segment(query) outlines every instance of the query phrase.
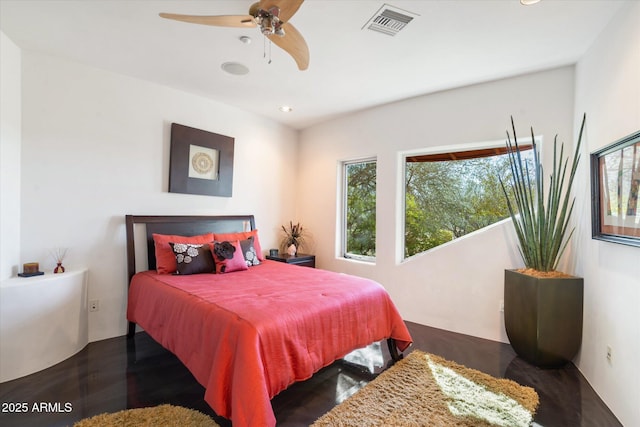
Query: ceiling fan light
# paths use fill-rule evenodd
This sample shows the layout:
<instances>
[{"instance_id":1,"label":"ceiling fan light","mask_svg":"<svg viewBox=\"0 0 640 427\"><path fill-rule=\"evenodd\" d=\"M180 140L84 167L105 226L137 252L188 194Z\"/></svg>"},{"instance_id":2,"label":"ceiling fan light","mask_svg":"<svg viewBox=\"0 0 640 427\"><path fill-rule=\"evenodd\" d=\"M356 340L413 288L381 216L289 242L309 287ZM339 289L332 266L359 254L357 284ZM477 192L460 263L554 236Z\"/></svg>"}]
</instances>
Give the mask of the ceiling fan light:
<instances>
[{"instance_id":1,"label":"ceiling fan light","mask_svg":"<svg viewBox=\"0 0 640 427\"><path fill-rule=\"evenodd\" d=\"M275 31L273 21L270 16L262 19L261 28L262 33L266 36L274 34Z\"/></svg>"}]
</instances>

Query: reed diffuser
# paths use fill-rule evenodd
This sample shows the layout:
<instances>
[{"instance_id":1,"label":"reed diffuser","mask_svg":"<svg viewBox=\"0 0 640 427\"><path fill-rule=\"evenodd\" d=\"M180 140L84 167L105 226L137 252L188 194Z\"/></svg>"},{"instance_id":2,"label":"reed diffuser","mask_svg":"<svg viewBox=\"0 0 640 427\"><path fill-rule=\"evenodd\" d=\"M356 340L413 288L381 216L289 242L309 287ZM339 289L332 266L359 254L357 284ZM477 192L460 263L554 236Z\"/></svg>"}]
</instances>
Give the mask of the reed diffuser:
<instances>
[{"instance_id":1,"label":"reed diffuser","mask_svg":"<svg viewBox=\"0 0 640 427\"><path fill-rule=\"evenodd\" d=\"M55 248L51 253L51 255L56 263L56 267L54 268L53 273L63 273L65 272L65 268L62 264L63 261L67 253L67 248Z\"/></svg>"}]
</instances>

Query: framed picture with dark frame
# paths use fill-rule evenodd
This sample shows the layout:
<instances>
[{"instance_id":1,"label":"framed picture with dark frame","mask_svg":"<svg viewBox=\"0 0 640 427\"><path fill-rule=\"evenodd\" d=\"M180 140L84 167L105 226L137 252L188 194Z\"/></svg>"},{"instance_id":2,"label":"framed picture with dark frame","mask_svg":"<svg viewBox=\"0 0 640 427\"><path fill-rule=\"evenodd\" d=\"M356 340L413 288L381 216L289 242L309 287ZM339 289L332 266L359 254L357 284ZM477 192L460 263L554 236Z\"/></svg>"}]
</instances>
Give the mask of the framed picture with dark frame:
<instances>
[{"instance_id":1,"label":"framed picture with dark frame","mask_svg":"<svg viewBox=\"0 0 640 427\"><path fill-rule=\"evenodd\" d=\"M638 199L640 183L640 130L619 140L591 154L592 227L592 238L607 241L640 247L640 204Z\"/></svg>"},{"instance_id":2,"label":"framed picture with dark frame","mask_svg":"<svg viewBox=\"0 0 640 427\"><path fill-rule=\"evenodd\" d=\"M191 194L228 197L232 197L233 178L234 138L178 124L172 123L171 128L169 186L169 192Z\"/></svg>"}]
</instances>

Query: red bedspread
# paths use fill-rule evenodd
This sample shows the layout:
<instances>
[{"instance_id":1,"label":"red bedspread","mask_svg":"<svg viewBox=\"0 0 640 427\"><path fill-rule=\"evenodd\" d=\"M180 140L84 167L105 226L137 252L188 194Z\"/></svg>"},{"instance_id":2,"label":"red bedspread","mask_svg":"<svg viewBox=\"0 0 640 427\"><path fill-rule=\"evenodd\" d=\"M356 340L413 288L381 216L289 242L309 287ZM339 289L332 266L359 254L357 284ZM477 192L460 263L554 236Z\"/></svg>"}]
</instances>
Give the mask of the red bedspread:
<instances>
[{"instance_id":1,"label":"red bedspread","mask_svg":"<svg viewBox=\"0 0 640 427\"><path fill-rule=\"evenodd\" d=\"M151 271L136 273L130 285L127 315L129 320L138 324L158 342L177 356L206 389L205 399L218 414L232 420L234 427L275 426L275 420L270 399L296 381L308 379L317 371L355 349L389 337L394 338L401 351L411 344L411 337L395 306L382 286L368 279L271 261L266 261L248 270L224 274L203 274L187 276L159 275Z\"/></svg>"}]
</instances>

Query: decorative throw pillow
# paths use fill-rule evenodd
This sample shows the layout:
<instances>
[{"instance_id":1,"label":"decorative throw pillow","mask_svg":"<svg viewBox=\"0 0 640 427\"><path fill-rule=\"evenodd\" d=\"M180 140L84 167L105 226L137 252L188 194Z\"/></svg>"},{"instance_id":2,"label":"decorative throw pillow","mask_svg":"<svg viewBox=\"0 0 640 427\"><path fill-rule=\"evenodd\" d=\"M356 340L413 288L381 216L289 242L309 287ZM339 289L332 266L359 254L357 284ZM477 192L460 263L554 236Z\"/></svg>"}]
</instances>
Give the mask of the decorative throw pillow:
<instances>
[{"instance_id":1,"label":"decorative throw pillow","mask_svg":"<svg viewBox=\"0 0 640 427\"><path fill-rule=\"evenodd\" d=\"M242 240L247 239L250 237L254 237L254 247L258 257L259 261L264 261L264 258L260 244L258 236L258 230L256 229L254 230L245 232L225 233L214 233L214 240L219 241L227 241Z\"/></svg>"},{"instance_id":2,"label":"decorative throw pillow","mask_svg":"<svg viewBox=\"0 0 640 427\"><path fill-rule=\"evenodd\" d=\"M153 237L155 245L156 268L157 274L171 274L177 271L177 265L175 256L168 242L177 242L195 244L205 244L214 241L214 237L213 233L208 233L201 235L193 236L165 235L153 233Z\"/></svg>"},{"instance_id":3,"label":"decorative throw pillow","mask_svg":"<svg viewBox=\"0 0 640 427\"><path fill-rule=\"evenodd\" d=\"M215 264L216 273L227 273L235 271L245 270L249 269L242 254L242 249L239 240L234 241L223 241L221 242L217 241L212 244Z\"/></svg>"},{"instance_id":4,"label":"decorative throw pillow","mask_svg":"<svg viewBox=\"0 0 640 427\"><path fill-rule=\"evenodd\" d=\"M248 267L255 266L260 264L260 260L258 258L257 253L254 246L254 237L248 238L250 239L240 240L240 244L245 261Z\"/></svg>"},{"instance_id":5,"label":"decorative throw pillow","mask_svg":"<svg viewBox=\"0 0 640 427\"><path fill-rule=\"evenodd\" d=\"M200 244L176 243L170 242L169 244L174 252L177 265L177 274L181 275L185 275L205 273L211 273L215 272L215 266L209 244Z\"/></svg>"}]
</instances>

